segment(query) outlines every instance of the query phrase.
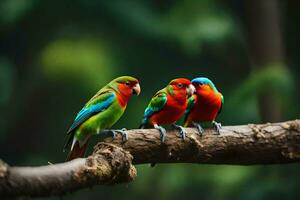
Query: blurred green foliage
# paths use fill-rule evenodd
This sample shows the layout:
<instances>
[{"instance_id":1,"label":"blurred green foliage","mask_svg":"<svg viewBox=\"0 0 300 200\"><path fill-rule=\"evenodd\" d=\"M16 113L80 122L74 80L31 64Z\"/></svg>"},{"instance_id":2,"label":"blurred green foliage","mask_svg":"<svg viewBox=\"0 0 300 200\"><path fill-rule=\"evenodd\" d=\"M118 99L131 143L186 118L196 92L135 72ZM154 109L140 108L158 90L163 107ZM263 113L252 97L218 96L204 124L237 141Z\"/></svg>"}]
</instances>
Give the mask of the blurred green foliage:
<instances>
[{"instance_id":1,"label":"blurred green foliage","mask_svg":"<svg viewBox=\"0 0 300 200\"><path fill-rule=\"evenodd\" d=\"M203 43L208 42L212 45L220 43L238 33L233 22L233 20L229 13L223 10L221 6L214 1L204 0L206 1L196 1L192 0L182 1L175 1L173 5L163 12L159 12L152 7L150 2L136 0L129 2L119 0L114 4L108 3L107 6L114 11L115 17L125 22L127 26L131 27L136 31L141 33L148 37L155 38L160 38L174 42L177 42L183 49L189 53L199 53L199 47L201 47Z\"/></svg>"},{"instance_id":2,"label":"blurred green foliage","mask_svg":"<svg viewBox=\"0 0 300 200\"><path fill-rule=\"evenodd\" d=\"M2 1L0 5L0 21L4 24L10 24L15 23L20 19L26 14L26 12L30 11L30 9L34 7L37 0L26 0L28 1L20 0L2 0Z\"/></svg>"},{"instance_id":3,"label":"blurred green foliage","mask_svg":"<svg viewBox=\"0 0 300 200\"><path fill-rule=\"evenodd\" d=\"M286 51L286 63L270 63L258 70L249 64L249 54L243 25L245 16L242 2L233 0L222 1L214 0L197 1L189 0L145 1L139 0L125 1L117 0L113 1L57 0L50 1L30 0L1 0L0 6L0 158L12 165L42 165L51 162L62 162L66 156L62 151L66 132L76 113L93 94L111 79L121 75L137 76L141 80L142 92L138 98L132 98L124 115L114 128L135 128L139 125L144 109L152 95L175 77L193 78L199 76L206 76L212 79L225 98L225 106L218 120L225 125L260 122L257 98L258 92L266 88L272 90L281 101L284 109L283 120L299 118L299 63L298 48L300 44L298 22L300 15L295 4L291 1L287 1L280 6L283 16L282 26ZM151 168L147 165L138 166L138 177L134 182L127 185L111 186L99 186L68 195L63 199L103 198L142 199L266 199L300 199L299 164L250 167L177 164L175 165L161 165ZM92 142L97 143L97 137Z\"/></svg>"},{"instance_id":4,"label":"blurred green foliage","mask_svg":"<svg viewBox=\"0 0 300 200\"><path fill-rule=\"evenodd\" d=\"M41 54L41 64L42 70L44 74L48 79L52 80L58 79L56 80L71 79L76 80L82 84L88 84L91 88L95 90L99 89L99 85L104 85L113 78L114 70L113 58L104 44L94 39L76 40L66 40L62 39L53 42L44 49Z\"/></svg>"}]
</instances>

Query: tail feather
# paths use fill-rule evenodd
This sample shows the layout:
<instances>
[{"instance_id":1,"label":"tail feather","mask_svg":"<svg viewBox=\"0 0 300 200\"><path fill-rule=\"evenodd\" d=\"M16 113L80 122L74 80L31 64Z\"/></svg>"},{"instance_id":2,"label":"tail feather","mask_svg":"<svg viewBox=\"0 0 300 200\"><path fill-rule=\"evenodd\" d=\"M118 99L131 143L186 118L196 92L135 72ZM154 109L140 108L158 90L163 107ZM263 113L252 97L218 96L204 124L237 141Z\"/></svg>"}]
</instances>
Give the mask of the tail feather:
<instances>
[{"instance_id":1,"label":"tail feather","mask_svg":"<svg viewBox=\"0 0 300 200\"><path fill-rule=\"evenodd\" d=\"M65 152L68 148L68 147L71 143L74 138L74 134L76 133L72 132L66 136L65 143L63 147L63 152Z\"/></svg>"},{"instance_id":2,"label":"tail feather","mask_svg":"<svg viewBox=\"0 0 300 200\"><path fill-rule=\"evenodd\" d=\"M87 141L80 147L79 141L75 141L74 143L73 141L72 147L67 157L66 161L68 161L78 158L84 157L87 147L88 141Z\"/></svg>"},{"instance_id":3,"label":"tail feather","mask_svg":"<svg viewBox=\"0 0 300 200\"><path fill-rule=\"evenodd\" d=\"M146 118L144 118L139 126L139 129L143 129L147 127L148 123L148 119Z\"/></svg>"}]
</instances>

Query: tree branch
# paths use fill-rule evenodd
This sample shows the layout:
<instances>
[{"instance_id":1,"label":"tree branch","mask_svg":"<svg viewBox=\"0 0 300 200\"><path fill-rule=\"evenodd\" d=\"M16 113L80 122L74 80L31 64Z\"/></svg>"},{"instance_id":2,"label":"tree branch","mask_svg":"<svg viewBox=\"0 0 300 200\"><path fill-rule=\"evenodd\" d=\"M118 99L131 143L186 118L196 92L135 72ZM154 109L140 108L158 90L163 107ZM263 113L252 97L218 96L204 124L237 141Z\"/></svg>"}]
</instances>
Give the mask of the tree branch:
<instances>
[{"instance_id":1,"label":"tree branch","mask_svg":"<svg viewBox=\"0 0 300 200\"><path fill-rule=\"evenodd\" d=\"M23 196L40 196L63 195L63 194L98 184L113 184L132 181L136 175L136 170L132 164L131 165L132 156L121 148L111 144L99 143L96 149L92 155L86 158L82 158L63 163L38 167L10 167L5 164L0 162L0 197Z\"/></svg>"},{"instance_id":2,"label":"tree branch","mask_svg":"<svg viewBox=\"0 0 300 200\"><path fill-rule=\"evenodd\" d=\"M235 164L240 165L263 164L276 164L298 162L300 161L300 120L278 123L271 123L256 125L252 124L237 126L226 126L222 128L221 135L216 135L215 131L210 129L206 130L201 138L194 128L187 128L187 136L185 141L182 141L177 131L168 131L165 143L161 143L159 139L159 132L154 129L146 129L128 130L129 140L123 143L120 136L115 139L107 138L102 142L96 145L93 154L87 158L79 159L64 163L39 167L10 167L3 163L0 163L0 196L16 196L20 195L31 196L39 196L62 195L62 194L97 184L112 184L132 181L136 174L136 169L130 164L133 156L133 164L158 163L195 163L218 164Z\"/></svg>"},{"instance_id":3,"label":"tree branch","mask_svg":"<svg viewBox=\"0 0 300 200\"><path fill-rule=\"evenodd\" d=\"M276 164L296 162L300 162L300 120L277 123L269 123L257 125L253 124L234 126L224 126L221 130L221 134L217 136L215 131L211 129L207 129L201 138L197 133L196 128L187 128L187 136L184 142L180 137L178 131L174 130L168 132L165 143L162 144L159 139L159 132L154 129L140 129L128 131L129 139L126 143L122 142L121 137L116 139L106 138L104 142L112 143L130 152L133 157L133 164L156 163L189 163L222 164L250 165L253 164Z\"/></svg>"}]
</instances>

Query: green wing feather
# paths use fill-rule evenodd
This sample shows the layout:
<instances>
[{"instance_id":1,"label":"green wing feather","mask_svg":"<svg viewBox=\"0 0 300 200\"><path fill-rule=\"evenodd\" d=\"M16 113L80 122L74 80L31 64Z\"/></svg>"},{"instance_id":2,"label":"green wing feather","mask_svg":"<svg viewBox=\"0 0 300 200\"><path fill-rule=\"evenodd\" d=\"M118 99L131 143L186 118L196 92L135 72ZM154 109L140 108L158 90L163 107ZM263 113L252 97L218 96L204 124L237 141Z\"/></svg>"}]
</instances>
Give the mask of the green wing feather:
<instances>
[{"instance_id":1,"label":"green wing feather","mask_svg":"<svg viewBox=\"0 0 300 200\"><path fill-rule=\"evenodd\" d=\"M167 91L166 93L165 89L161 89L163 90L158 91L152 98L150 102L145 110L143 120L142 125L145 125L148 121L149 118L155 113L159 112L165 105L167 101Z\"/></svg>"},{"instance_id":2,"label":"green wing feather","mask_svg":"<svg viewBox=\"0 0 300 200\"><path fill-rule=\"evenodd\" d=\"M98 93L88 101L82 109L77 115L73 123L68 131L68 134L89 118L94 115L104 110L112 103L115 98L116 95L111 90L107 90Z\"/></svg>"},{"instance_id":3,"label":"green wing feather","mask_svg":"<svg viewBox=\"0 0 300 200\"><path fill-rule=\"evenodd\" d=\"M68 145L72 142L74 135L74 130L92 116L104 110L109 106L110 106L115 99L116 95L112 90L102 89L104 90L101 90L94 96L89 100L77 115L73 123L69 129L67 133L69 136L64 146L64 149L66 149Z\"/></svg>"},{"instance_id":4,"label":"green wing feather","mask_svg":"<svg viewBox=\"0 0 300 200\"><path fill-rule=\"evenodd\" d=\"M188 99L188 103L186 111L185 110L184 123L185 123L187 119L189 114L191 111L191 110L195 104L195 96L193 95Z\"/></svg>"}]
</instances>

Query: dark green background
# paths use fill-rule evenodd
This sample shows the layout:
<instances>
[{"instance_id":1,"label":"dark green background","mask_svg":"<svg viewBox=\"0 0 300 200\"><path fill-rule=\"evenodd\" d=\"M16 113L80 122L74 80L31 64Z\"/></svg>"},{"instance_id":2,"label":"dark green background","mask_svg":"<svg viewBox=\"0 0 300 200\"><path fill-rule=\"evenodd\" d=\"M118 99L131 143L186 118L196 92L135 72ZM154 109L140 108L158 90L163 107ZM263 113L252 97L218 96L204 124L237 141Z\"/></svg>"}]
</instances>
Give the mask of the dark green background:
<instances>
[{"instance_id":1,"label":"dark green background","mask_svg":"<svg viewBox=\"0 0 300 200\"><path fill-rule=\"evenodd\" d=\"M264 37L273 37L260 31L261 27L255 24L269 18L268 11L255 21L256 13L247 12L249 6L245 1L231 0L223 1L214 0L194 1L164 0L99 1L93 0L0 0L0 158L12 165L45 165L49 161L54 163L63 161L67 155L62 150L66 132L75 116L87 100L111 79L121 75L131 75L140 78L142 92L140 96L132 98L123 117L113 128L136 128L140 123L144 109L152 95L167 84L171 79L178 77L194 78L200 76L210 77L225 97L225 104L222 112L218 119L224 125L251 123L257 123L273 119L268 109L261 106L258 96L264 94L270 94L272 98L261 97L274 106L271 110L281 110L278 120L298 119L300 110L299 79L300 14L298 1L282 1L278 4L279 18L273 22L280 25L282 45L278 50L283 57L279 59L267 58L262 62L256 60L254 55L264 57L249 47L259 41L249 40L249 24L246 19L252 19L252 30L256 30ZM127 185L109 186L98 186L68 195L62 199L133 199L137 198L150 199L269 199L300 199L300 165L296 164L264 166L243 166L174 164L172 165L161 165L151 168L147 165L138 166L138 176L135 181ZM251 5L259 5L260 0L254 0ZM268 113L263 118L260 113ZM93 137L93 143L97 142L97 138ZM265 12L272 7L266 6ZM265 0L271 3L276 0Z\"/></svg>"}]
</instances>

